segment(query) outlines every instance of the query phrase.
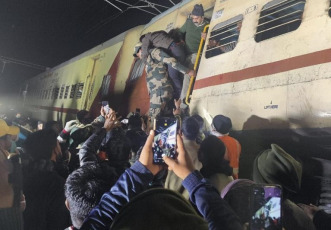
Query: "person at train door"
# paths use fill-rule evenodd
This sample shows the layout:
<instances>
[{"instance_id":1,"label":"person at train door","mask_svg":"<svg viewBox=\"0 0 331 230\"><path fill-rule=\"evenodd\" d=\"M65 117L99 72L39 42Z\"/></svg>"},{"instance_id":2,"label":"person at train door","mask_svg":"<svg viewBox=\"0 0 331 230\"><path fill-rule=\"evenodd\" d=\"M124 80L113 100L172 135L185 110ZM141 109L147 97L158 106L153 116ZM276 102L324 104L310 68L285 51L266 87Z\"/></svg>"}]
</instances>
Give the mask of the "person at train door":
<instances>
[{"instance_id":1,"label":"person at train door","mask_svg":"<svg viewBox=\"0 0 331 230\"><path fill-rule=\"evenodd\" d=\"M171 65L175 69L179 71L184 74L187 74L187 77L195 76L195 72L184 66L179 63L175 58L171 57L165 52L159 48L155 48L148 51L148 56L146 62L146 72L147 74L146 79L150 97L150 104L149 115L153 120L157 115L166 116L172 116L173 110L173 88L168 77L167 65ZM133 56L137 57L141 59L143 54L141 48L143 43L139 42L134 48Z\"/></svg>"},{"instance_id":2,"label":"person at train door","mask_svg":"<svg viewBox=\"0 0 331 230\"><path fill-rule=\"evenodd\" d=\"M155 32L144 34L140 37L140 42L142 42L142 60L146 63L148 56L148 50L152 48L162 48L170 55L175 58L179 63L184 64L186 57L184 46L179 43L176 43L170 36L167 32L163 31L155 31ZM171 65L168 65L168 74L170 78L173 85L174 91L174 98L179 99L181 93L183 81L183 76L181 72L173 68Z\"/></svg>"},{"instance_id":3,"label":"person at train door","mask_svg":"<svg viewBox=\"0 0 331 230\"><path fill-rule=\"evenodd\" d=\"M202 4L196 4L193 9L190 17L186 21L179 31L184 34L187 50L189 54L187 58L188 67L193 69L200 43L201 38L206 38L206 33L203 33L204 27L209 23L204 17L204 10ZM189 85L189 79L184 77L183 81L183 85L180 98L185 99L186 95ZM181 104L185 107L185 103Z\"/></svg>"}]
</instances>

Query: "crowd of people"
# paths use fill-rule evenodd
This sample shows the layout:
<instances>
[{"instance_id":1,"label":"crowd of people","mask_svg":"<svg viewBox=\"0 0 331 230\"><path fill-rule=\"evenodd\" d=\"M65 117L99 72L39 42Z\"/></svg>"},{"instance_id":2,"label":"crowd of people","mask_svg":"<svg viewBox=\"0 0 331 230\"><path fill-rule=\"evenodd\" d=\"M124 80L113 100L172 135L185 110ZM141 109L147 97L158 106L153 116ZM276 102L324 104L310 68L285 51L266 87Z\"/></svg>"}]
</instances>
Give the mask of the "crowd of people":
<instances>
[{"instance_id":1,"label":"crowd of people","mask_svg":"<svg viewBox=\"0 0 331 230\"><path fill-rule=\"evenodd\" d=\"M210 131L206 129L203 118L197 114L189 115L187 105L182 103L184 86L182 73L185 79L195 75L192 65L192 56L196 55L198 40L206 35L201 33L206 21L203 16L203 5L195 5L192 15L179 31L185 33L185 43L190 51L189 56L185 56L181 42L177 42L166 33L160 31L143 35L134 50L134 55L146 61L147 82L150 95L150 109L148 115L131 113L123 120L111 106L108 110L102 105L99 117L93 118L87 110L78 111L76 120L67 121L63 129L59 123L52 120L27 136L21 149L14 145L21 130L8 119L0 119L0 229L12 230L65 229L217 229L238 230L249 229L324 230L330 228L331 216L314 205L296 204L292 199L301 188L302 164L278 145L272 143L271 148L258 154L254 162L252 180L239 179L240 159L242 151L240 143L230 135L232 124L230 117L219 114L213 118ZM176 119L178 126L176 130L176 157L173 158L166 154L162 155L163 164L154 164L154 140L156 135L152 125L153 120L164 116ZM265 207L257 218L252 218L251 192L254 184L279 184L283 190L281 205L283 214L278 218L270 218L270 207ZM270 196L262 196L258 202L270 203ZM189 59L190 65L186 64Z\"/></svg>"}]
</instances>

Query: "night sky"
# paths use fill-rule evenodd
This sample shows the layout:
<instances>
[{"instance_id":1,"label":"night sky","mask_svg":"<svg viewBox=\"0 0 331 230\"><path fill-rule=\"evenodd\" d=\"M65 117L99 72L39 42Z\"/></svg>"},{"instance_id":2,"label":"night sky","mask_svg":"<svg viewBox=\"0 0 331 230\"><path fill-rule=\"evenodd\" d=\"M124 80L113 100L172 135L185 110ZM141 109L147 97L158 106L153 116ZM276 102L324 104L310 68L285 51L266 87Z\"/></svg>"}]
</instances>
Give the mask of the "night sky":
<instances>
[{"instance_id":1,"label":"night sky","mask_svg":"<svg viewBox=\"0 0 331 230\"><path fill-rule=\"evenodd\" d=\"M135 9L127 9L128 6L120 2L123 2L138 6L147 5L143 1L133 0L107 0L123 10L123 14L104 0L0 0L0 61L0 91L0 95L18 94L20 85L25 79L37 75L44 70L32 68L8 62L4 64L3 60L8 58L20 61L36 64L43 67L53 67L72 58L81 53L102 43L132 27L139 25L148 23L154 15ZM150 0L150 2L169 7L173 6L172 2L176 4L181 0ZM155 14L160 14L154 9L150 7L145 9ZM163 11L167 9L157 6L158 10Z\"/></svg>"}]
</instances>

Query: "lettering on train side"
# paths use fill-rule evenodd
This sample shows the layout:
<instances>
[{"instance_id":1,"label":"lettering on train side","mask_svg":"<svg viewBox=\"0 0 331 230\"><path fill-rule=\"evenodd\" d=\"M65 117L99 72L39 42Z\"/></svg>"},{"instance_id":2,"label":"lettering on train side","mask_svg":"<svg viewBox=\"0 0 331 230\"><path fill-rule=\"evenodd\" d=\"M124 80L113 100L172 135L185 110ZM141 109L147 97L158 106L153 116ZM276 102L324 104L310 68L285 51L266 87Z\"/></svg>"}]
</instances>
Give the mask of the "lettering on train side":
<instances>
[{"instance_id":1,"label":"lettering on train side","mask_svg":"<svg viewBox=\"0 0 331 230\"><path fill-rule=\"evenodd\" d=\"M268 105L264 106L264 109L278 109L278 105L273 105L272 102L271 100L270 105Z\"/></svg>"},{"instance_id":2,"label":"lettering on train side","mask_svg":"<svg viewBox=\"0 0 331 230\"><path fill-rule=\"evenodd\" d=\"M246 15L255 11L258 9L258 4L255 5L250 7L246 9L245 14Z\"/></svg>"},{"instance_id":3,"label":"lettering on train side","mask_svg":"<svg viewBox=\"0 0 331 230\"><path fill-rule=\"evenodd\" d=\"M166 31L169 32L172 28L173 30L174 25L173 21L172 23L169 23L166 27Z\"/></svg>"},{"instance_id":4,"label":"lettering on train side","mask_svg":"<svg viewBox=\"0 0 331 230\"><path fill-rule=\"evenodd\" d=\"M220 18L223 14L224 9L223 9L216 11L213 16L213 20L214 19Z\"/></svg>"}]
</instances>

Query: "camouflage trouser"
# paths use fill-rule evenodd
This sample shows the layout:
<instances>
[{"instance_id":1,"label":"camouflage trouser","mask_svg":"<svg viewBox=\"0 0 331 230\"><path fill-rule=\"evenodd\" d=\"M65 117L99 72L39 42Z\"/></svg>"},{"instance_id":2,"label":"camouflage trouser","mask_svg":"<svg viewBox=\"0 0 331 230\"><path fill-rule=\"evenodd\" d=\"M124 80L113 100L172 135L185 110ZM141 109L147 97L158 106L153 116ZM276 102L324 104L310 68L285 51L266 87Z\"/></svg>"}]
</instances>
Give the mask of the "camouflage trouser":
<instances>
[{"instance_id":1,"label":"camouflage trouser","mask_svg":"<svg viewBox=\"0 0 331 230\"><path fill-rule=\"evenodd\" d=\"M152 123L154 119L154 118L158 116L163 116L167 117L172 115L174 106L173 105L173 91L163 90L156 90L150 92L150 104L149 115L152 119Z\"/></svg>"}]
</instances>

